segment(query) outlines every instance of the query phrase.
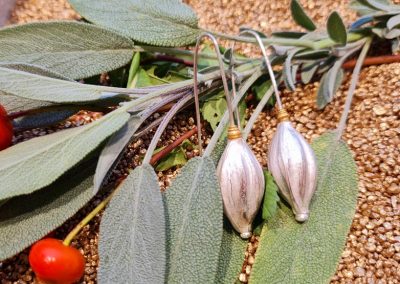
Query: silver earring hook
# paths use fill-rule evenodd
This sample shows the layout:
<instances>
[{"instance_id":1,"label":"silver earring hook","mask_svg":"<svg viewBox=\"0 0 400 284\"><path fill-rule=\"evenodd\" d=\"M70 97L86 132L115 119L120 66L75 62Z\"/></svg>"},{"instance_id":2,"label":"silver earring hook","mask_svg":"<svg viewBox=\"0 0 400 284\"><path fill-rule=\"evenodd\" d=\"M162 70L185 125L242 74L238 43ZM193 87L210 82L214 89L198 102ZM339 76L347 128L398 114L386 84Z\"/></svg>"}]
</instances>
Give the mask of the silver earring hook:
<instances>
[{"instance_id":1,"label":"silver earring hook","mask_svg":"<svg viewBox=\"0 0 400 284\"><path fill-rule=\"evenodd\" d=\"M224 65L217 41L215 37L211 34L207 32L203 32L197 39L194 55L194 64L193 68L194 74L194 90L193 88L195 98L196 118L197 122L198 134L199 147L199 151L200 157L202 154L202 149L201 130L200 115L199 102L198 79L198 56L200 44L203 38L206 37L210 39L214 47L216 52L222 79L229 115L230 126L235 126L232 111L232 104L231 99L229 93L228 85L225 72Z\"/></svg>"},{"instance_id":2,"label":"silver earring hook","mask_svg":"<svg viewBox=\"0 0 400 284\"><path fill-rule=\"evenodd\" d=\"M258 35L255 31L249 30L245 30L238 34L240 35L249 34L255 37L256 40L259 45L260 48L266 64L267 66L268 72L270 76L271 80L274 90L278 106L278 107L281 111L283 108L278 87L272 67L271 63L268 56L267 55L266 49L259 34ZM233 42L232 46L232 50L235 44ZM232 55L233 53L233 49L232 51Z\"/></svg>"}]
</instances>

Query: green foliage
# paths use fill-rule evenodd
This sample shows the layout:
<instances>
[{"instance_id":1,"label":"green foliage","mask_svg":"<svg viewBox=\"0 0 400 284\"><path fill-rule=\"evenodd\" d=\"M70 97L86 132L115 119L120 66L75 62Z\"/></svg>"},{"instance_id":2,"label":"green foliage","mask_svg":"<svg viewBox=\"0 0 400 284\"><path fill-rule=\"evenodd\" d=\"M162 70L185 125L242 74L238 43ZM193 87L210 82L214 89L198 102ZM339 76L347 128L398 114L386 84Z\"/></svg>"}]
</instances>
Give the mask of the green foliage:
<instances>
[{"instance_id":1,"label":"green foliage","mask_svg":"<svg viewBox=\"0 0 400 284\"><path fill-rule=\"evenodd\" d=\"M185 139L180 146L176 148L165 157L159 161L156 167L157 172L158 171L164 171L176 166L181 166L186 164L188 160L186 154L186 149L190 149L189 148L193 149L194 146L189 140ZM163 149L164 148L161 148L156 151L155 150L154 154L157 152Z\"/></svg>"},{"instance_id":2,"label":"green foliage","mask_svg":"<svg viewBox=\"0 0 400 284\"><path fill-rule=\"evenodd\" d=\"M320 84L317 95L317 105L318 109L323 109L328 103L332 101L333 97L333 93L334 95L340 87L344 77L344 73L343 69L338 69L336 73L331 72L329 75L329 72L324 74L321 79ZM333 80L334 84L332 89L330 89L330 80Z\"/></svg>"},{"instance_id":3,"label":"green foliage","mask_svg":"<svg viewBox=\"0 0 400 284\"><path fill-rule=\"evenodd\" d=\"M60 122L64 120L78 112L81 109L73 106L69 107L51 107L40 109L44 111L42 112L34 113L34 114L21 117L13 120L14 127L21 129L25 129L43 127L52 125Z\"/></svg>"},{"instance_id":4,"label":"green foliage","mask_svg":"<svg viewBox=\"0 0 400 284\"><path fill-rule=\"evenodd\" d=\"M270 172L264 170L265 184L265 190L262 209L262 217L265 221L271 218L275 215L278 208L278 203L280 199L278 195L278 188L274 181L273 177Z\"/></svg>"},{"instance_id":5,"label":"green foliage","mask_svg":"<svg viewBox=\"0 0 400 284\"><path fill-rule=\"evenodd\" d=\"M59 226L72 216L92 198L92 182L94 170L94 164L95 160L91 159L90 160L74 168L50 185L43 189L34 193L10 199L2 206L0 206L0 260L6 259L23 250L36 241L42 238ZM18 178L23 178L21 171Z\"/></svg>"},{"instance_id":6,"label":"green foliage","mask_svg":"<svg viewBox=\"0 0 400 284\"><path fill-rule=\"evenodd\" d=\"M79 162L97 147L108 137L124 125L130 115L123 111L114 111L100 119L87 125L81 127L65 130L44 136L28 140L0 152L0 177L1 183L0 196L0 200L24 194L29 194L50 184Z\"/></svg>"},{"instance_id":7,"label":"green foliage","mask_svg":"<svg viewBox=\"0 0 400 284\"><path fill-rule=\"evenodd\" d=\"M216 278L213 283L219 283L223 284L228 283L235 283L235 280L237 280L240 273L244 261L246 249L248 241L241 238L235 231L230 224L228 220L224 217L224 228L222 237L222 241L220 249L218 266Z\"/></svg>"},{"instance_id":8,"label":"green foliage","mask_svg":"<svg viewBox=\"0 0 400 284\"><path fill-rule=\"evenodd\" d=\"M127 86L127 88L133 88L134 86L133 87L132 83L138 71L140 65L140 61L141 55L140 57L140 52L135 52L133 56L129 71Z\"/></svg>"},{"instance_id":9,"label":"green foliage","mask_svg":"<svg viewBox=\"0 0 400 284\"><path fill-rule=\"evenodd\" d=\"M72 82L43 76L8 68L0 67L0 91L16 96L21 97L26 99L57 103L86 103L108 99L114 97L126 97L126 95L119 94L116 89L103 86L86 85L76 82Z\"/></svg>"},{"instance_id":10,"label":"green foliage","mask_svg":"<svg viewBox=\"0 0 400 284\"><path fill-rule=\"evenodd\" d=\"M75 10L86 19L96 24L113 29L142 43L160 46L181 46L190 44L194 42L200 31L197 26L197 17L190 7L180 1L176 0L167 1L147 0L145 4L141 1L137 0L129 0L125 1L113 0L69 0Z\"/></svg>"},{"instance_id":11,"label":"green foliage","mask_svg":"<svg viewBox=\"0 0 400 284\"><path fill-rule=\"evenodd\" d=\"M215 131L224 115L227 108L227 104L224 91L220 91L220 92L210 98L206 99L201 109L202 116L206 121L210 123L211 128ZM245 123L246 104L243 100L238 107L241 125L243 126Z\"/></svg>"},{"instance_id":12,"label":"green foliage","mask_svg":"<svg viewBox=\"0 0 400 284\"><path fill-rule=\"evenodd\" d=\"M330 15L327 22L327 30L330 38L334 41L341 45L346 45L347 41L347 33L346 28L339 14L335 11L330 14Z\"/></svg>"},{"instance_id":13,"label":"green foliage","mask_svg":"<svg viewBox=\"0 0 400 284\"><path fill-rule=\"evenodd\" d=\"M256 261L253 267L250 283L329 283L330 279L336 270L355 211L357 196L357 175L356 166L350 151L345 143L337 140L337 133L328 133L317 139L312 145L317 157L318 167L318 187L310 209L310 218L304 225L296 222L290 209L282 203L275 217L266 223L267 229L262 231L260 242L256 255Z\"/></svg>"},{"instance_id":14,"label":"green foliage","mask_svg":"<svg viewBox=\"0 0 400 284\"><path fill-rule=\"evenodd\" d=\"M166 265L166 234L164 206L157 176L150 165L142 165L135 169L122 184L106 209L101 223L100 230L99 246L100 262L98 279L99 283L165 283Z\"/></svg>"},{"instance_id":15,"label":"green foliage","mask_svg":"<svg viewBox=\"0 0 400 284\"><path fill-rule=\"evenodd\" d=\"M208 157L194 157L182 169L182 171L176 178L171 186L167 191L165 195L165 201L167 221L167 251L169 256L168 261L168 283L213 283L216 277L219 259L219 248L221 244L223 232L223 210L222 199L216 175L216 170L213 161Z\"/></svg>"},{"instance_id":16,"label":"green foliage","mask_svg":"<svg viewBox=\"0 0 400 284\"><path fill-rule=\"evenodd\" d=\"M0 62L16 62L29 64L33 64L44 67L74 79L79 79L88 77L118 68L128 63L133 54L134 44L130 39L109 30L96 26L88 24L70 21L61 21L59 22L33 23L8 27L0 29Z\"/></svg>"},{"instance_id":17,"label":"green foliage","mask_svg":"<svg viewBox=\"0 0 400 284\"><path fill-rule=\"evenodd\" d=\"M303 7L299 4L297 0L292 0L290 5L292 16L294 20L297 24L310 31L314 31L316 28L315 24L313 22L309 17L304 11Z\"/></svg>"}]
</instances>

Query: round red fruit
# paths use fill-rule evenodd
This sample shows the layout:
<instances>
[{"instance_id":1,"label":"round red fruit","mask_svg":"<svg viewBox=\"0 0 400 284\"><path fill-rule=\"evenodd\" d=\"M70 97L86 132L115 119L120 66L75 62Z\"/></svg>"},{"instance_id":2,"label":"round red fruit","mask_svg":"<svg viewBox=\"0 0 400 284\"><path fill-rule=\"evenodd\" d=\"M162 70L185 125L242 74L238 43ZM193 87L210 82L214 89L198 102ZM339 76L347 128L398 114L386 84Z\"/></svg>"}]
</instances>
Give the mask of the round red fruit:
<instances>
[{"instance_id":1,"label":"round red fruit","mask_svg":"<svg viewBox=\"0 0 400 284\"><path fill-rule=\"evenodd\" d=\"M78 281L83 275L85 267L85 260L81 253L76 249L72 247L64 245L60 240L50 238L46 238L39 241L32 246L29 256L29 262L33 271L40 280L60 284L70 284Z\"/></svg>"},{"instance_id":2,"label":"round red fruit","mask_svg":"<svg viewBox=\"0 0 400 284\"><path fill-rule=\"evenodd\" d=\"M11 121L7 118L7 113L3 106L0 105L0 150L2 150L9 147L12 143L13 133L13 127Z\"/></svg>"}]
</instances>

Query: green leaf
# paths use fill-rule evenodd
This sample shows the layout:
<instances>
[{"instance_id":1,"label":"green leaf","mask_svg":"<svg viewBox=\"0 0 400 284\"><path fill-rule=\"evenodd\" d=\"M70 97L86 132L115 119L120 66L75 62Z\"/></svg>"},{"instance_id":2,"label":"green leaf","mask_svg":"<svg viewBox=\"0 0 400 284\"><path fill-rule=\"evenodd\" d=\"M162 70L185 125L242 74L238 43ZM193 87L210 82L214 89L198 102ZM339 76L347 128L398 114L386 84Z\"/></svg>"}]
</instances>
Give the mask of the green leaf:
<instances>
[{"instance_id":1,"label":"green leaf","mask_svg":"<svg viewBox=\"0 0 400 284\"><path fill-rule=\"evenodd\" d=\"M335 272L342 253L355 211L358 192L357 187L357 169L350 150L344 142L338 141L336 133L327 133L315 140L312 145L316 155L318 164L318 187L311 205L311 214L309 220L302 224L296 222L293 218L290 208L282 204L275 217L266 224L267 228L262 232L251 275L250 282L255 284L260 283L328 283Z\"/></svg>"},{"instance_id":2,"label":"green leaf","mask_svg":"<svg viewBox=\"0 0 400 284\"><path fill-rule=\"evenodd\" d=\"M222 90L221 92L205 101L202 108L201 109L202 115L205 120L210 123L211 128L212 128L214 132L215 130L218 126L218 125L226 110L227 106L226 100L224 96L224 92Z\"/></svg>"},{"instance_id":3,"label":"green leaf","mask_svg":"<svg viewBox=\"0 0 400 284\"><path fill-rule=\"evenodd\" d=\"M245 258L245 254L248 241L241 238L234 230L227 219L224 217L224 227L221 246L220 249L219 260L216 279L213 283L218 283L222 284L229 283L235 283L235 281L238 277L241 271L243 263Z\"/></svg>"},{"instance_id":4,"label":"green leaf","mask_svg":"<svg viewBox=\"0 0 400 284\"><path fill-rule=\"evenodd\" d=\"M374 8L367 4L365 4L365 1L359 0L351 0L350 5L349 3L349 8L356 11L359 14L357 15L363 16L375 14L378 11Z\"/></svg>"},{"instance_id":5,"label":"green leaf","mask_svg":"<svg viewBox=\"0 0 400 284\"><path fill-rule=\"evenodd\" d=\"M13 198L0 207L0 261L12 256L26 248L38 240L42 238L59 226L72 216L92 198L92 182L94 170L95 158L88 161L71 170L52 184L41 190L31 194Z\"/></svg>"},{"instance_id":6,"label":"green leaf","mask_svg":"<svg viewBox=\"0 0 400 284\"><path fill-rule=\"evenodd\" d=\"M174 150L170 153L157 164L156 171L164 171L176 166L181 166L187 163L187 160L185 152L182 147L178 147L178 148Z\"/></svg>"},{"instance_id":7,"label":"green leaf","mask_svg":"<svg viewBox=\"0 0 400 284\"><path fill-rule=\"evenodd\" d=\"M140 52L136 52L133 57L132 60L129 71L127 86L127 88L133 88L132 84L133 80L136 75L140 65Z\"/></svg>"},{"instance_id":8,"label":"green leaf","mask_svg":"<svg viewBox=\"0 0 400 284\"><path fill-rule=\"evenodd\" d=\"M213 283L216 277L219 259L219 248L221 244L223 229L223 210L222 199L216 175L216 169L211 158L207 157L194 157L182 169L182 171L176 178L172 185L167 191L165 197L167 217L167 254L169 255L168 266L168 283Z\"/></svg>"},{"instance_id":9,"label":"green leaf","mask_svg":"<svg viewBox=\"0 0 400 284\"><path fill-rule=\"evenodd\" d=\"M310 31L314 31L316 28L315 24L313 22L305 12L303 8L299 3L297 0L292 0L290 5L291 11L292 16L295 22L302 27Z\"/></svg>"},{"instance_id":10,"label":"green leaf","mask_svg":"<svg viewBox=\"0 0 400 284\"><path fill-rule=\"evenodd\" d=\"M93 23L113 29L140 42L153 45L164 46L181 46L194 43L200 31L197 26L198 19L190 7L178 0L163 1L149 0L145 2L137 0L129 0L125 1L113 0L69 0L74 9L85 18Z\"/></svg>"},{"instance_id":11,"label":"green leaf","mask_svg":"<svg viewBox=\"0 0 400 284\"><path fill-rule=\"evenodd\" d=\"M166 265L166 231L164 206L157 176L150 165L142 165L135 169L122 184L106 209L100 225L99 249L100 261L98 279L99 283L165 283Z\"/></svg>"},{"instance_id":12,"label":"green leaf","mask_svg":"<svg viewBox=\"0 0 400 284\"><path fill-rule=\"evenodd\" d=\"M392 39L400 37L400 29L398 28L393 28L392 30L385 32L387 31L383 31L382 35L384 36L381 36L387 39Z\"/></svg>"},{"instance_id":13,"label":"green leaf","mask_svg":"<svg viewBox=\"0 0 400 284\"><path fill-rule=\"evenodd\" d=\"M94 179L94 192L97 193L101 186L103 182L108 176L110 172L116 165L119 161L122 155L125 148L129 145L133 138L133 136L146 119L146 117L131 116L124 126L117 131L111 136L102 150L99 159L97 163L96 171Z\"/></svg>"},{"instance_id":14,"label":"green leaf","mask_svg":"<svg viewBox=\"0 0 400 284\"><path fill-rule=\"evenodd\" d=\"M330 14L330 15L327 22L327 29L329 37L334 41L344 46L347 42L347 35L346 28L339 14L335 11Z\"/></svg>"},{"instance_id":15,"label":"green leaf","mask_svg":"<svg viewBox=\"0 0 400 284\"><path fill-rule=\"evenodd\" d=\"M284 31L283 31L279 32L273 32L272 35L274 37L288 38L293 39L298 39L305 35L305 33L303 32Z\"/></svg>"},{"instance_id":16,"label":"green leaf","mask_svg":"<svg viewBox=\"0 0 400 284\"><path fill-rule=\"evenodd\" d=\"M134 45L132 41L128 38L106 29L93 25L70 21L32 23L8 27L0 30L0 62L18 62L38 65L59 73L74 79L79 79L88 77L116 69L128 63L132 57Z\"/></svg>"},{"instance_id":17,"label":"green leaf","mask_svg":"<svg viewBox=\"0 0 400 284\"><path fill-rule=\"evenodd\" d=\"M390 2L385 0L357 0L361 3L368 7L378 10L389 12L393 11L394 9L398 9L399 6L398 5L394 5Z\"/></svg>"},{"instance_id":18,"label":"green leaf","mask_svg":"<svg viewBox=\"0 0 400 284\"><path fill-rule=\"evenodd\" d=\"M272 85L271 80L267 79L263 76L260 84L260 80L256 80L258 81L252 86L252 91L255 93L257 100L261 100L271 86Z\"/></svg>"},{"instance_id":19,"label":"green leaf","mask_svg":"<svg viewBox=\"0 0 400 284\"><path fill-rule=\"evenodd\" d=\"M265 190L263 203L262 212L262 217L265 221L269 219L275 215L278 207L278 203L280 200L278 194L278 188L274 181L273 177L272 176L269 171L264 170L265 184Z\"/></svg>"},{"instance_id":20,"label":"green leaf","mask_svg":"<svg viewBox=\"0 0 400 284\"><path fill-rule=\"evenodd\" d=\"M0 200L15 196L31 193L50 184L90 153L103 141L112 134L123 126L130 116L125 111L115 110L102 118L87 125L58 132L26 141L6 149L0 152L0 178L1 182L0 195Z\"/></svg>"},{"instance_id":21,"label":"green leaf","mask_svg":"<svg viewBox=\"0 0 400 284\"><path fill-rule=\"evenodd\" d=\"M0 67L0 91L2 91L9 94L27 99L57 103L85 103L117 97L125 97L128 95L122 95L117 92L120 91L124 91L118 88L90 85L86 85L76 82L72 82L38 75L8 68Z\"/></svg>"}]
</instances>

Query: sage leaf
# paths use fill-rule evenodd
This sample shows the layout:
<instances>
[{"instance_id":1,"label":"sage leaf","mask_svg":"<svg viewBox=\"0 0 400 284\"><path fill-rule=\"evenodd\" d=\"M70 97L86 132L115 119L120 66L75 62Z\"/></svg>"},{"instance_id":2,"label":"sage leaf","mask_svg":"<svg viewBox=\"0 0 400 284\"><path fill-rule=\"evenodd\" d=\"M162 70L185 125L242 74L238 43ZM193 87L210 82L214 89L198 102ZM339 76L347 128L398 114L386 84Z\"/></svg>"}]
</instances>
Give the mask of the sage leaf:
<instances>
[{"instance_id":1,"label":"sage leaf","mask_svg":"<svg viewBox=\"0 0 400 284\"><path fill-rule=\"evenodd\" d=\"M397 15L392 17L387 21L386 25L389 30L390 30L399 25L400 23L400 15Z\"/></svg>"},{"instance_id":2,"label":"sage leaf","mask_svg":"<svg viewBox=\"0 0 400 284\"><path fill-rule=\"evenodd\" d=\"M88 77L116 69L128 63L133 55L134 43L128 38L120 35L114 32L94 25L70 21L53 21L55 22L32 23L8 27L0 29L0 62L18 62L38 65L59 73L67 77L74 79L79 79Z\"/></svg>"},{"instance_id":3,"label":"sage leaf","mask_svg":"<svg viewBox=\"0 0 400 284\"><path fill-rule=\"evenodd\" d=\"M347 42L347 34L345 26L339 14L335 11L330 14L330 15L327 22L327 29L329 37L334 41L344 46Z\"/></svg>"},{"instance_id":4,"label":"sage leaf","mask_svg":"<svg viewBox=\"0 0 400 284\"><path fill-rule=\"evenodd\" d=\"M33 100L11 95L7 93L0 91L0 104L6 109L8 113L12 112L28 110L29 109L37 109L42 107L51 106L53 103L48 102ZM8 68L48 77L69 81L73 81L73 80L62 75L49 70L43 67L37 66L38 65L15 63L0 63L0 67Z\"/></svg>"},{"instance_id":5,"label":"sage leaf","mask_svg":"<svg viewBox=\"0 0 400 284\"><path fill-rule=\"evenodd\" d=\"M99 25L113 29L137 41L148 44L160 46L182 46L194 43L200 31L197 26L198 19L189 6L178 0L162 1L152 0L148 0L144 3L138 0L129 0L125 1L113 0L69 0L74 9L81 15L89 21Z\"/></svg>"},{"instance_id":6,"label":"sage leaf","mask_svg":"<svg viewBox=\"0 0 400 284\"><path fill-rule=\"evenodd\" d=\"M146 119L138 116L131 116L124 126L112 135L103 149L98 160L94 180L94 193L97 193L105 179L107 178L109 173L116 165L119 161L122 155L124 150L129 144L132 140L135 133Z\"/></svg>"},{"instance_id":7,"label":"sage leaf","mask_svg":"<svg viewBox=\"0 0 400 284\"><path fill-rule=\"evenodd\" d=\"M293 39L298 39L305 35L305 33L303 32L284 31L283 31L279 32L273 32L272 35L274 37L288 38Z\"/></svg>"},{"instance_id":8,"label":"sage leaf","mask_svg":"<svg viewBox=\"0 0 400 284\"><path fill-rule=\"evenodd\" d=\"M265 191L262 209L262 219L267 220L275 215L276 212L278 207L278 203L280 199L278 195L278 188L274 181L273 177L270 172L264 170L265 184Z\"/></svg>"},{"instance_id":9,"label":"sage leaf","mask_svg":"<svg viewBox=\"0 0 400 284\"><path fill-rule=\"evenodd\" d=\"M124 283L139 283L160 284L165 283L166 265L166 231L164 206L157 176L150 165L146 164L136 168L122 184L106 209L100 225L99 249L100 261L98 279L99 283L105 284Z\"/></svg>"},{"instance_id":10,"label":"sage leaf","mask_svg":"<svg viewBox=\"0 0 400 284\"><path fill-rule=\"evenodd\" d=\"M317 28L313 22L305 12L303 8L299 3L297 0L292 0L290 5L292 17L296 23L307 30L312 31L313 31Z\"/></svg>"},{"instance_id":11,"label":"sage leaf","mask_svg":"<svg viewBox=\"0 0 400 284\"><path fill-rule=\"evenodd\" d=\"M398 6L396 5L391 4L389 1L383 0L358 0L365 5L374 9L380 10L383 11L390 12L397 8L398 10Z\"/></svg>"},{"instance_id":12,"label":"sage leaf","mask_svg":"<svg viewBox=\"0 0 400 284\"><path fill-rule=\"evenodd\" d=\"M216 169L211 157L197 157L189 160L166 193L165 196L165 202L167 218L167 251L169 256L168 263L168 283L213 283L216 277L219 259L219 248L221 244L223 231L223 210L222 199L216 175Z\"/></svg>"},{"instance_id":13,"label":"sage leaf","mask_svg":"<svg viewBox=\"0 0 400 284\"><path fill-rule=\"evenodd\" d=\"M296 79L293 75L292 69L293 69L292 61L293 57L302 49L296 48L294 48L287 53L287 56L284 63L283 73L283 77L286 87L293 91L296 87L295 86Z\"/></svg>"},{"instance_id":14,"label":"sage leaf","mask_svg":"<svg viewBox=\"0 0 400 284\"><path fill-rule=\"evenodd\" d=\"M306 84L310 83L313 77L318 69L319 65L319 64L318 60L317 62L303 63L301 70L300 77L301 75L301 81L305 84Z\"/></svg>"},{"instance_id":15,"label":"sage leaf","mask_svg":"<svg viewBox=\"0 0 400 284\"><path fill-rule=\"evenodd\" d=\"M38 75L8 68L0 67L0 91L16 96L27 99L50 102L57 103L85 103L117 97L125 98L127 95L118 94L119 89L103 86L87 85L75 82L66 81Z\"/></svg>"},{"instance_id":16,"label":"sage leaf","mask_svg":"<svg viewBox=\"0 0 400 284\"><path fill-rule=\"evenodd\" d=\"M216 278L214 282L222 284L229 283L235 283L235 281L238 277L241 271L245 256L246 249L248 241L241 238L235 231L230 224L228 220L224 217L224 229L223 231L221 247L220 246L219 260Z\"/></svg>"},{"instance_id":17,"label":"sage leaf","mask_svg":"<svg viewBox=\"0 0 400 284\"><path fill-rule=\"evenodd\" d=\"M373 14L377 13L377 10L373 7L368 4L364 3L366 2L362 0L351 0L350 5L349 3L349 8L355 11L361 16L373 15Z\"/></svg>"},{"instance_id":18,"label":"sage leaf","mask_svg":"<svg viewBox=\"0 0 400 284\"><path fill-rule=\"evenodd\" d=\"M344 142L337 140L337 134L329 133L321 136L312 143L318 161L318 187L311 205L311 214L309 220L302 224L296 222L289 207L281 203L280 208L275 216L266 223L266 229L262 231L251 276L250 283L328 283L335 272L355 213L356 203L358 193L357 188L357 169L350 150Z\"/></svg>"},{"instance_id":19,"label":"sage leaf","mask_svg":"<svg viewBox=\"0 0 400 284\"><path fill-rule=\"evenodd\" d=\"M50 185L34 193L10 199L9 201L0 207L0 261L12 256L26 248L38 240L42 238L59 226L72 216L92 198L92 183L95 159L90 159L69 171ZM23 178L20 176L15 179Z\"/></svg>"},{"instance_id":20,"label":"sage leaf","mask_svg":"<svg viewBox=\"0 0 400 284\"><path fill-rule=\"evenodd\" d=\"M382 36L383 37L387 39L392 39L400 37L400 29L398 28L393 28L392 30L385 32L387 31L383 31Z\"/></svg>"},{"instance_id":21,"label":"sage leaf","mask_svg":"<svg viewBox=\"0 0 400 284\"><path fill-rule=\"evenodd\" d=\"M329 71L323 75L321 79L320 84L317 95L317 105L318 109L323 109L328 103L332 101L333 97L332 98L331 94L335 94L339 88L342 82L344 77L344 73L343 69L340 68L336 74L335 78L332 74L330 78L328 75ZM328 80L334 80L334 85L333 90L330 91L329 86L330 81Z\"/></svg>"},{"instance_id":22,"label":"sage leaf","mask_svg":"<svg viewBox=\"0 0 400 284\"><path fill-rule=\"evenodd\" d=\"M350 25L350 30L358 29L359 28L368 23L372 22L374 19L374 17L370 15L368 15L360 18L354 22Z\"/></svg>"},{"instance_id":23,"label":"sage leaf","mask_svg":"<svg viewBox=\"0 0 400 284\"><path fill-rule=\"evenodd\" d=\"M129 117L129 114L123 111L117 110L112 112L100 119L84 126L61 131L51 134L31 139L6 149L0 152L0 178L1 182L0 195L0 200L24 194L29 194L50 184L80 161L97 147L108 137L123 126Z\"/></svg>"},{"instance_id":24,"label":"sage leaf","mask_svg":"<svg viewBox=\"0 0 400 284\"><path fill-rule=\"evenodd\" d=\"M43 127L55 124L60 122L68 118L73 115L79 111L79 109L75 107L66 108L54 108L48 107L45 111L36 113L18 118L13 120L13 124L15 128L23 129Z\"/></svg>"}]
</instances>

